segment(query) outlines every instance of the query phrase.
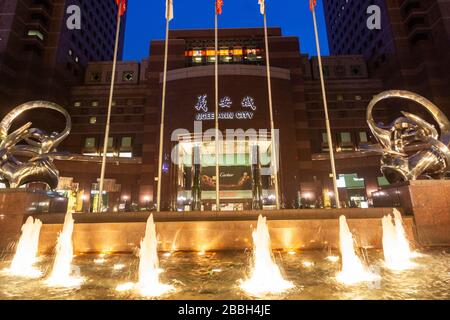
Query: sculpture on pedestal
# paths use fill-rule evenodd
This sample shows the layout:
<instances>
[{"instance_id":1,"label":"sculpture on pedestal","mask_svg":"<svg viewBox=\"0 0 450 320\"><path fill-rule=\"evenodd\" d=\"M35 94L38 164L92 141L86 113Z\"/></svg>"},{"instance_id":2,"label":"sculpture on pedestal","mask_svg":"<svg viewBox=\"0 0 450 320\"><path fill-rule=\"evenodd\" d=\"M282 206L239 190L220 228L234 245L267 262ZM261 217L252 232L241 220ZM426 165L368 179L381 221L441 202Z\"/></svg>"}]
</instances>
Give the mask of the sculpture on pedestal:
<instances>
[{"instance_id":1,"label":"sculpture on pedestal","mask_svg":"<svg viewBox=\"0 0 450 320\"><path fill-rule=\"evenodd\" d=\"M4 117L0 124L0 182L4 182L8 188L16 188L29 183L37 182L46 183L52 190L57 187L59 178L59 173L53 162L54 158L64 158L65 154L57 152L56 147L69 135L71 128L71 118L65 109L58 105L50 102L42 101L33 101L21 105L15 108ZM64 130L60 133L55 132L49 133L37 128L32 128L32 123L29 122L11 133L10 131L14 121L25 112L33 109L47 109L54 110L62 114L65 118L66 125Z\"/></svg>"},{"instance_id":2,"label":"sculpture on pedestal","mask_svg":"<svg viewBox=\"0 0 450 320\"><path fill-rule=\"evenodd\" d=\"M367 118L368 124L374 136L379 143L377 147L368 147L368 150L382 153L381 170L387 179L391 183L421 179L443 179L450 170L450 122L444 113L434 104L420 95L408 91L393 90L382 93L374 97L367 108ZM392 98L400 98L415 102L424 107L430 114L438 127L411 113L402 112L403 116L398 118L389 126L378 125L373 118L373 109L378 102Z\"/></svg>"}]
</instances>

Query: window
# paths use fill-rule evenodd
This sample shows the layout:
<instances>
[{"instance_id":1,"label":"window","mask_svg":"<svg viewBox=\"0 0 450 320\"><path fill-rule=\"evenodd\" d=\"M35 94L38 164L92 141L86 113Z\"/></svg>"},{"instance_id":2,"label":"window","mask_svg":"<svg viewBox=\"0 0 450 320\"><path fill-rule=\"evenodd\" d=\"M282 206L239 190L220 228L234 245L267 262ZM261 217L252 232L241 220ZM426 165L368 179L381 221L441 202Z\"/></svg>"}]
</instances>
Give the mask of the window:
<instances>
[{"instance_id":1,"label":"window","mask_svg":"<svg viewBox=\"0 0 450 320\"><path fill-rule=\"evenodd\" d=\"M89 122L91 124L96 124L97 122L97 118L95 117L90 117Z\"/></svg>"},{"instance_id":2,"label":"window","mask_svg":"<svg viewBox=\"0 0 450 320\"><path fill-rule=\"evenodd\" d=\"M77 102L74 102L73 106L74 104L74 107L81 107L81 102L79 101L75 101Z\"/></svg>"},{"instance_id":3,"label":"window","mask_svg":"<svg viewBox=\"0 0 450 320\"><path fill-rule=\"evenodd\" d=\"M90 138L86 138L85 141L84 147L88 149L95 148L96 144L96 139L92 137L88 137Z\"/></svg>"},{"instance_id":4,"label":"window","mask_svg":"<svg viewBox=\"0 0 450 320\"><path fill-rule=\"evenodd\" d=\"M353 146L352 137L350 132L342 132L339 134L340 142L340 146L339 144L340 150L341 151L353 151Z\"/></svg>"},{"instance_id":5,"label":"window","mask_svg":"<svg viewBox=\"0 0 450 320\"><path fill-rule=\"evenodd\" d=\"M387 179L383 176L382 177L378 177L377 180L379 188L380 187L387 186L391 185L390 184Z\"/></svg>"},{"instance_id":6,"label":"window","mask_svg":"<svg viewBox=\"0 0 450 320\"><path fill-rule=\"evenodd\" d=\"M36 37L43 41L44 39L44 35L38 30L28 30L27 35L30 37Z\"/></svg>"},{"instance_id":7,"label":"window","mask_svg":"<svg viewBox=\"0 0 450 320\"><path fill-rule=\"evenodd\" d=\"M360 143L367 143L368 141L368 137L366 132L364 130L363 132L359 132L359 139Z\"/></svg>"},{"instance_id":8,"label":"window","mask_svg":"<svg viewBox=\"0 0 450 320\"><path fill-rule=\"evenodd\" d=\"M98 101L92 101L91 104L92 107L98 107Z\"/></svg>"},{"instance_id":9,"label":"window","mask_svg":"<svg viewBox=\"0 0 450 320\"><path fill-rule=\"evenodd\" d=\"M101 80L101 73L99 72L92 72L91 75L91 81L98 82L102 81Z\"/></svg>"},{"instance_id":10,"label":"window","mask_svg":"<svg viewBox=\"0 0 450 320\"><path fill-rule=\"evenodd\" d=\"M132 143L132 138L130 137L122 137L121 142L121 147L124 148L130 148Z\"/></svg>"},{"instance_id":11,"label":"window","mask_svg":"<svg viewBox=\"0 0 450 320\"><path fill-rule=\"evenodd\" d=\"M131 152L120 152L119 155L120 158L131 158L133 157Z\"/></svg>"},{"instance_id":12,"label":"window","mask_svg":"<svg viewBox=\"0 0 450 320\"><path fill-rule=\"evenodd\" d=\"M328 136L326 132L323 132L322 135L322 148L321 146L322 152L330 151L329 150Z\"/></svg>"},{"instance_id":13,"label":"window","mask_svg":"<svg viewBox=\"0 0 450 320\"><path fill-rule=\"evenodd\" d=\"M114 139L113 137L109 137L108 140L108 149L114 148L113 147L114 143Z\"/></svg>"},{"instance_id":14,"label":"window","mask_svg":"<svg viewBox=\"0 0 450 320\"><path fill-rule=\"evenodd\" d=\"M360 65L353 65L355 66L351 66L351 72L353 76L360 76L362 73L362 69Z\"/></svg>"},{"instance_id":15,"label":"window","mask_svg":"<svg viewBox=\"0 0 450 320\"><path fill-rule=\"evenodd\" d=\"M340 133L341 141L341 142L346 143L352 142L351 141L351 136L350 132L342 132Z\"/></svg>"},{"instance_id":16,"label":"window","mask_svg":"<svg viewBox=\"0 0 450 320\"><path fill-rule=\"evenodd\" d=\"M122 77L122 81L129 82L133 81L134 79L134 72L132 71L125 71L124 73L123 71Z\"/></svg>"}]
</instances>

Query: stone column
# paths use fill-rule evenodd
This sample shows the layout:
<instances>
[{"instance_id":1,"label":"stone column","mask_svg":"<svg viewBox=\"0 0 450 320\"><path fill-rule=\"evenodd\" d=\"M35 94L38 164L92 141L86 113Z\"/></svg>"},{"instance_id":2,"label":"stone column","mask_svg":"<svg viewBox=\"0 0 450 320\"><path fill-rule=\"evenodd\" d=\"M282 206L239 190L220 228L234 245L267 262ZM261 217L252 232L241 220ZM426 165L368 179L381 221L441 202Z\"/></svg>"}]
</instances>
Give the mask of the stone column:
<instances>
[{"instance_id":1,"label":"stone column","mask_svg":"<svg viewBox=\"0 0 450 320\"><path fill-rule=\"evenodd\" d=\"M192 189L191 187L192 193L192 211L200 211L201 209L201 152L201 146L197 145L193 147L192 157Z\"/></svg>"},{"instance_id":2,"label":"stone column","mask_svg":"<svg viewBox=\"0 0 450 320\"><path fill-rule=\"evenodd\" d=\"M261 173L261 169L259 149L259 145L250 145L250 154L252 177L252 210L260 210L263 208L262 201L262 188Z\"/></svg>"}]
</instances>

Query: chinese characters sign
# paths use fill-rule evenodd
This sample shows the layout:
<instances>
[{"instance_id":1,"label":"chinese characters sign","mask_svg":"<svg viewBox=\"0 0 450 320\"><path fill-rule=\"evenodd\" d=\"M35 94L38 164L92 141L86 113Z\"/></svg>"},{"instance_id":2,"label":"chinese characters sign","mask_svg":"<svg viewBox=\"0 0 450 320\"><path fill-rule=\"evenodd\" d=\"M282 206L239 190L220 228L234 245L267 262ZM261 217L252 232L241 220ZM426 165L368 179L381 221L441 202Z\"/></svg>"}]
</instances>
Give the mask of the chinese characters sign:
<instances>
[{"instance_id":1,"label":"chinese characters sign","mask_svg":"<svg viewBox=\"0 0 450 320\"><path fill-rule=\"evenodd\" d=\"M233 105L233 101L229 96L225 96L219 100L219 106L222 111L220 111L218 117L222 120L232 120L236 119L241 120L251 120L254 116L254 112L257 108L254 98L250 96L246 96L241 100L240 104L241 110L237 111L231 111ZM206 121L215 119L215 113L209 111L208 104L207 94L197 96L197 101L194 107L198 112L195 117L195 121Z\"/></svg>"}]
</instances>

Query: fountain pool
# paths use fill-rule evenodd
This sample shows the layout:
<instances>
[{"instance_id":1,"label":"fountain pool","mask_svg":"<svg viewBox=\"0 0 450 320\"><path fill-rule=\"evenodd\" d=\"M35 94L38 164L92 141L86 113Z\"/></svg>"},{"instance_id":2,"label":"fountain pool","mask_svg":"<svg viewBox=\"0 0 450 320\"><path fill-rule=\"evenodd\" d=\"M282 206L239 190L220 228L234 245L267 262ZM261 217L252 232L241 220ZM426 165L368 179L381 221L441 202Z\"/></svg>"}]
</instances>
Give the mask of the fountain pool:
<instances>
[{"instance_id":1,"label":"fountain pool","mask_svg":"<svg viewBox=\"0 0 450 320\"><path fill-rule=\"evenodd\" d=\"M284 271L285 279L293 283L295 287L285 293L268 295L261 298L274 299L450 299L450 248L443 248L430 251L421 251L422 255L412 259L417 264L415 268L399 272L392 271L384 266L384 258L382 250L368 250L367 255L371 266L381 274L381 280L373 282L364 282L350 286L344 285L336 280L336 275L341 271L341 261L329 257L339 256L339 251L297 251L295 253L274 251L274 260ZM34 266L45 272L41 279L27 279L0 273L0 299L150 299L132 291L117 292L116 287L121 284L138 281L139 257L131 254L113 255L83 254L75 256L72 263L81 271L85 281L78 287L48 287L44 281L51 271L53 256L42 256ZM240 288L239 280L244 279L251 273L252 251L208 252L199 256L197 252L174 252L170 255L159 252L160 266L164 271L160 275L161 282L173 285L175 290L157 298L160 299L252 299L253 297ZM11 263L13 255L2 256L0 263L0 269L7 268Z\"/></svg>"}]
</instances>

